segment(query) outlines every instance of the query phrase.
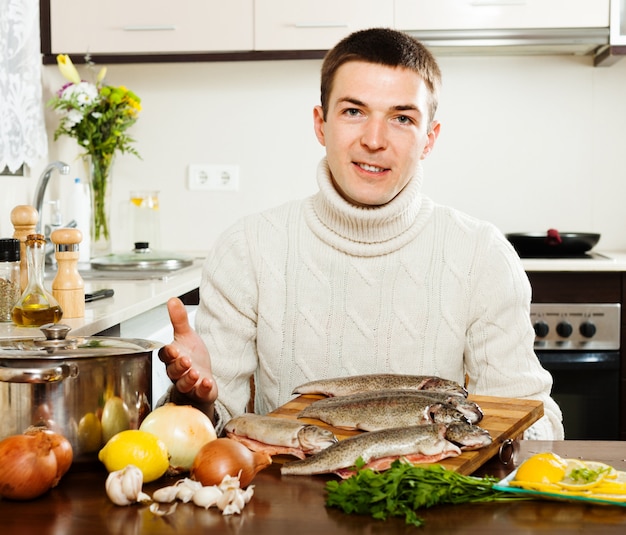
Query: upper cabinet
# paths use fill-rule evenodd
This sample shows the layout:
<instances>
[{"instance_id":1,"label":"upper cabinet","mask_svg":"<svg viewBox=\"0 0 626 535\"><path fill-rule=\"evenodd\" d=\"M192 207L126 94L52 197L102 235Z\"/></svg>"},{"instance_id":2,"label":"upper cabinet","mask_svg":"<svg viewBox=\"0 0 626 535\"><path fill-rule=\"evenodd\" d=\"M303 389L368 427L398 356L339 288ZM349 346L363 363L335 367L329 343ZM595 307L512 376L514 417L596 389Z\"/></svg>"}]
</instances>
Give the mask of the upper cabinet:
<instances>
[{"instance_id":1,"label":"upper cabinet","mask_svg":"<svg viewBox=\"0 0 626 535\"><path fill-rule=\"evenodd\" d=\"M164 0L40 0L43 63L54 63L56 54L67 53L80 62L88 52L97 60L113 62L197 61L320 58L343 37L356 30L371 27L392 27L408 32L424 42L436 54L570 54L593 55L595 64L608 64L621 54L626 54L626 46L618 47L608 36L620 32L618 44L626 44L626 24L616 24L624 12L626 0L227 0L179 0L175 3Z\"/></svg>"},{"instance_id":2,"label":"upper cabinet","mask_svg":"<svg viewBox=\"0 0 626 535\"><path fill-rule=\"evenodd\" d=\"M395 0L395 24L398 29L407 30L466 30L473 29L490 30L495 29L590 28L609 28L609 8L610 0L436 0Z\"/></svg>"},{"instance_id":3,"label":"upper cabinet","mask_svg":"<svg viewBox=\"0 0 626 535\"><path fill-rule=\"evenodd\" d=\"M392 27L394 19L394 0L255 0L255 19L254 23L255 39L255 50L328 50L343 37L356 30L372 27Z\"/></svg>"},{"instance_id":4,"label":"upper cabinet","mask_svg":"<svg viewBox=\"0 0 626 535\"><path fill-rule=\"evenodd\" d=\"M254 0L179 0L174 4L168 0L75 0L49 0L50 32L50 53L54 55L59 53L78 54L141 54L180 53L206 51L232 51L253 50L253 22Z\"/></svg>"}]
</instances>

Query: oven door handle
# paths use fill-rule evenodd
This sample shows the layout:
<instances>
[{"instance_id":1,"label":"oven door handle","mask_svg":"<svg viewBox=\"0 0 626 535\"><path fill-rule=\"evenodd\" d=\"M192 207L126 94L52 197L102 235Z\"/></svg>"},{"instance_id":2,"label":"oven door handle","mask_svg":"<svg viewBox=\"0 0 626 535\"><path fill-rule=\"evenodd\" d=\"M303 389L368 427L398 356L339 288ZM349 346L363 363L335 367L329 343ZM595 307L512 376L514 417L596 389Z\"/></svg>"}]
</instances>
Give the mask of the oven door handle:
<instances>
[{"instance_id":1,"label":"oven door handle","mask_svg":"<svg viewBox=\"0 0 626 535\"><path fill-rule=\"evenodd\" d=\"M618 351L586 352L550 351L535 351L542 365L548 369L560 370L589 369L619 370L620 366L620 354Z\"/></svg>"}]
</instances>

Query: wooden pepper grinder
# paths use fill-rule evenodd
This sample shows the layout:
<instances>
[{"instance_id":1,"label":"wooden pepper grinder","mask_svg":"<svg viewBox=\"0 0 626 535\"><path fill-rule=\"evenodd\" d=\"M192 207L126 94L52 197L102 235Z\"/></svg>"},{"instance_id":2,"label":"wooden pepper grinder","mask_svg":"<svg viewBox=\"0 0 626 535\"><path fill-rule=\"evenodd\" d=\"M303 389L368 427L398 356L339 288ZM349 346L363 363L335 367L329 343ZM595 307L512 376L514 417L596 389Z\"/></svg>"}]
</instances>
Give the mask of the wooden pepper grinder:
<instances>
[{"instance_id":1,"label":"wooden pepper grinder","mask_svg":"<svg viewBox=\"0 0 626 535\"><path fill-rule=\"evenodd\" d=\"M12 210L10 215L11 221L14 227L14 231L13 238L20 240L20 283L22 293L28 285L28 273L26 247L26 239L29 234L34 234L39 216L38 212L33 206L27 205L18 205Z\"/></svg>"},{"instance_id":2,"label":"wooden pepper grinder","mask_svg":"<svg viewBox=\"0 0 626 535\"><path fill-rule=\"evenodd\" d=\"M51 233L51 240L55 245L55 256L58 266L56 275L52 283L52 295L57 300L63 311L63 318L77 318L84 317L85 305L84 282L78 270L79 250L79 244L82 240L82 234L80 230L73 228L59 228Z\"/></svg>"}]
</instances>

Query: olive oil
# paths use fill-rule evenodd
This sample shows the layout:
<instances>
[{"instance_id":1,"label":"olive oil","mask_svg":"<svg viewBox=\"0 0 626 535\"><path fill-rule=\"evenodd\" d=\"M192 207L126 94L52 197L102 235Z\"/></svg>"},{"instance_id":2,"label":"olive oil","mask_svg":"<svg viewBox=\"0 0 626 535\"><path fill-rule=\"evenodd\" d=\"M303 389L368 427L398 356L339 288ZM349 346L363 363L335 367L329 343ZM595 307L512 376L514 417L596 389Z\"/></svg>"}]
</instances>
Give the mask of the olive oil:
<instances>
[{"instance_id":1,"label":"olive oil","mask_svg":"<svg viewBox=\"0 0 626 535\"><path fill-rule=\"evenodd\" d=\"M50 323L57 323L62 317L62 308L58 305L40 304L32 306L15 306L12 311L12 320L16 325L24 327L37 326L41 326Z\"/></svg>"}]
</instances>

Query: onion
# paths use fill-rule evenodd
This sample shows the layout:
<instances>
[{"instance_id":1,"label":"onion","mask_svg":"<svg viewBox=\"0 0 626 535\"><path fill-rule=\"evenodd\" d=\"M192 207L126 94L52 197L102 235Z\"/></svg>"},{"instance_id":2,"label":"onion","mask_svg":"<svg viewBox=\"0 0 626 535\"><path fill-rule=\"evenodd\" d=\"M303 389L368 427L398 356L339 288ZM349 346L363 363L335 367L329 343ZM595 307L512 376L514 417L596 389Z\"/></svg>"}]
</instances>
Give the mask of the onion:
<instances>
[{"instance_id":1,"label":"onion","mask_svg":"<svg viewBox=\"0 0 626 535\"><path fill-rule=\"evenodd\" d=\"M170 456L170 467L167 473L171 475L189 471L197 454L205 444L217 438L213 424L207 415L198 409L191 406L169 403L155 409L147 415L138 429L154 434L164 442Z\"/></svg>"},{"instance_id":2,"label":"onion","mask_svg":"<svg viewBox=\"0 0 626 535\"><path fill-rule=\"evenodd\" d=\"M247 487L257 473L272 463L271 455L266 452L254 452L238 441L228 438L219 438L204 445L199 452L194 461L191 470L191 478L201 482L203 486L219 485L225 476L239 477L241 488Z\"/></svg>"},{"instance_id":3,"label":"onion","mask_svg":"<svg viewBox=\"0 0 626 535\"><path fill-rule=\"evenodd\" d=\"M47 492L55 483L57 476L57 461L53 448L53 443L47 433L36 433L32 434L12 435L0 441L0 497L18 500L27 500L35 498Z\"/></svg>"},{"instance_id":4,"label":"onion","mask_svg":"<svg viewBox=\"0 0 626 535\"><path fill-rule=\"evenodd\" d=\"M42 427L30 426L25 432L26 435L35 435L38 433L45 433L51 443L52 450L56 458L57 464L57 471L55 480L53 482L52 487L56 486L60 480L70 468L73 461L73 449L69 440L62 435L54 432L48 428Z\"/></svg>"}]
</instances>

